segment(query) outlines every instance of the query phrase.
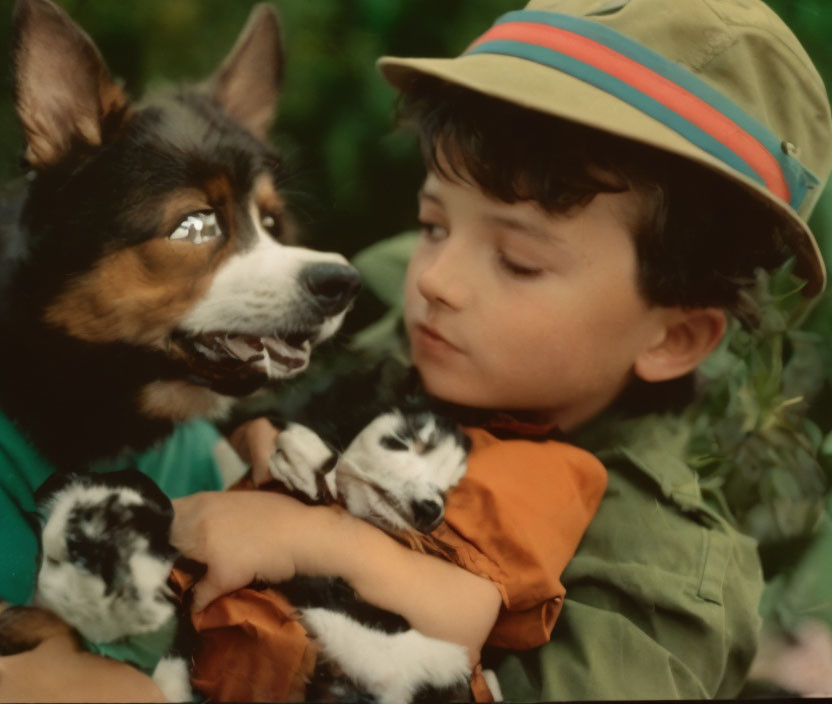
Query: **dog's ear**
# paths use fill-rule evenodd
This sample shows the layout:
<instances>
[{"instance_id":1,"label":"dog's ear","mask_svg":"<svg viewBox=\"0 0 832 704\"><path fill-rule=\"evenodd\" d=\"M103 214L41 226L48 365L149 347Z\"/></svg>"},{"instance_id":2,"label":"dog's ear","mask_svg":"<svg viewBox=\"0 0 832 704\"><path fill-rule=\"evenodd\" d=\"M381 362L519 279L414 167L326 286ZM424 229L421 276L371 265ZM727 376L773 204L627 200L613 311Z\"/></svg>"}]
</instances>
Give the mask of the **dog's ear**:
<instances>
[{"instance_id":1,"label":"dog's ear","mask_svg":"<svg viewBox=\"0 0 832 704\"><path fill-rule=\"evenodd\" d=\"M265 138L276 114L276 104L283 76L284 56L280 25L276 12L270 5L263 3L253 9L245 26L232 49L219 68L206 84L209 91L229 116L242 125L260 139Z\"/></svg>"},{"instance_id":2,"label":"dog's ear","mask_svg":"<svg viewBox=\"0 0 832 704\"><path fill-rule=\"evenodd\" d=\"M97 48L87 34L74 23L64 11L48 0L17 0L13 15L13 43L12 55L16 108L24 129L27 144L26 159L35 168L49 167L59 163L77 146L99 146L116 123L123 118L127 101L121 89L110 78L108 70Z\"/></svg>"}]
</instances>

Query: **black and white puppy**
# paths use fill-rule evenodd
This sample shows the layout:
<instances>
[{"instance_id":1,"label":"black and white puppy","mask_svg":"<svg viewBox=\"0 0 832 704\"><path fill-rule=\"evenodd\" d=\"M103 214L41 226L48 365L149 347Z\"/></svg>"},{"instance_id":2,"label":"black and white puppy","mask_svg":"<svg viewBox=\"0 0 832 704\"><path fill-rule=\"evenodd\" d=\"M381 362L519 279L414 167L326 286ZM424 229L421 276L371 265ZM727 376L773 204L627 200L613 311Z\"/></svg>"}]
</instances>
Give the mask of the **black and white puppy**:
<instances>
[{"instance_id":1,"label":"black and white puppy","mask_svg":"<svg viewBox=\"0 0 832 704\"><path fill-rule=\"evenodd\" d=\"M294 492L314 502L340 500L350 512L388 531L430 532L443 520L446 495L464 475L470 443L453 418L447 415L423 393L414 374L392 385L389 365L338 381L294 416L298 422L288 423L279 435L270 467L273 478ZM309 698L382 702L448 701L466 699L470 667L466 650L461 646L427 637L410 627L405 619L362 602L347 584L339 579L313 579L300 577L278 587L300 611L302 623L317 641L322 657L309 688Z\"/></svg>"},{"instance_id":2,"label":"black and white puppy","mask_svg":"<svg viewBox=\"0 0 832 704\"><path fill-rule=\"evenodd\" d=\"M181 618L168 579L178 554L168 540L174 512L170 500L149 478L134 469L104 474L53 474L38 491L36 496L42 521L41 554L34 604L56 614L89 641L95 643L111 643L158 631L174 620L176 633L169 654L160 660L152 676L169 701L191 701L192 695L189 681L190 627L187 618Z\"/></svg>"}]
</instances>

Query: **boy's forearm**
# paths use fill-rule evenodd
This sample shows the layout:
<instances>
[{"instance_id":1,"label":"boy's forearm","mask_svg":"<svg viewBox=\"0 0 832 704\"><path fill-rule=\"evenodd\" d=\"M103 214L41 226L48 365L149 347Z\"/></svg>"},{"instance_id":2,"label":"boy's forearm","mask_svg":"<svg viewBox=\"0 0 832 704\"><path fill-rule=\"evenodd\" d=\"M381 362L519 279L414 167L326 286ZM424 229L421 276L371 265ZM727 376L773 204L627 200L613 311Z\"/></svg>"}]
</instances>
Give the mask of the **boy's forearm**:
<instances>
[{"instance_id":1,"label":"boy's forearm","mask_svg":"<svg viewBox=\"0 0 832 704\"><path fill-rule=\"evenodd\" d=\"M33 650L10 656L0 657L0 702L105 702L109 701L132 702L162 702L167 701L156 684L146 675L129 665L78 650L72 639L64 637L54 637L46 640Z\"/></svg>"},{"instance_id":2,"label":"boy's forearm","mask_svg":"<svg viewBox=\"0 0 832 704\"><path fill-rule=\"evenodd\" d=\"M304 511L307 524L303 532L304 537L295 560L296 572L316 576L338 576L344 579L367 601L379 607L401 614L418 630L426 635L462 644L468 648L473 662L478 659L480 650L492 628L500 609L501 598L497 589L492 583L442 559L412 551L377 528L344 512L324 507L310 507Z\"/></svg>"}]
</instances>

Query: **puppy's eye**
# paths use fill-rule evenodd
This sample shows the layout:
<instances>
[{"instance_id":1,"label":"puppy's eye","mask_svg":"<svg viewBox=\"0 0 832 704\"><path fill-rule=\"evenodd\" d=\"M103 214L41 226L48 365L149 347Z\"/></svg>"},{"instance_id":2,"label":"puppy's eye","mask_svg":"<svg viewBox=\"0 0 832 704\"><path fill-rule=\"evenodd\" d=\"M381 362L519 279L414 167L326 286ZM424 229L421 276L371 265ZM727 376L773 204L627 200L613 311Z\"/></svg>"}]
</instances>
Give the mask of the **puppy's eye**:
<instances>
[{"instance_id":1,"label":"puppy's eye","mask_svg":"<svg viewBox=\"0 0 832 704\"><path fill-rule=\"evenodd\" d=\"M396 451L401 451L408 450L409 448L408 444L398 437L393 435L386 435L381 437L379 441L380 445L386 449Z\"/></svg>"},{"instance_id":2,"label":"puppy's eye","mask_svg":"<svg viewBox=\"0 0 832 704\"><path fill-rule=\"evenodd\" d=\"M172 240L182 240L190 242L194 244L201 244L207 241L213 240L221 236L222 232L217 222L216 215L213 211L204 211L191 214L186 217L169 237Z\"/></svg>"}]
</instances>

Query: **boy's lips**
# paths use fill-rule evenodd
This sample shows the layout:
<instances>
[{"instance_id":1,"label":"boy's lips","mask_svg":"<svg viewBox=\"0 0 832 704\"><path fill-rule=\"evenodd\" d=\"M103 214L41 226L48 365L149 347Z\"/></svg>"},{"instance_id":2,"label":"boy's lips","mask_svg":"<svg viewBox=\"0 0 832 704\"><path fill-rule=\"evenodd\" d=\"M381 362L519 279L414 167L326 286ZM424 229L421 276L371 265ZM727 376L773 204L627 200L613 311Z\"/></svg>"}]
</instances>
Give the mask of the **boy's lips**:
<instances>
[{"instance_id":1,"label":"boy's lips","mask_svg":"<svg viewBox=\"0 0 832 704\"><path fill-rule=\"evenodd\" d=\"M444 337L435 329L425 324L421 323L415 326L414 333L412 342L429 350L450 350L460 352L459 348Z\"/></svg>"}]
</instances>

